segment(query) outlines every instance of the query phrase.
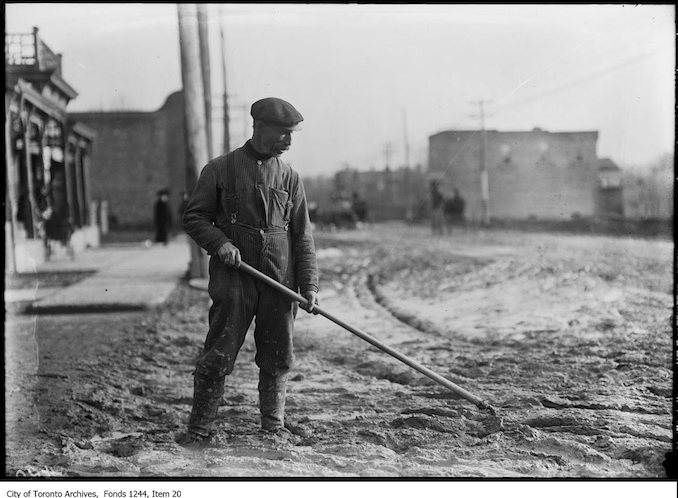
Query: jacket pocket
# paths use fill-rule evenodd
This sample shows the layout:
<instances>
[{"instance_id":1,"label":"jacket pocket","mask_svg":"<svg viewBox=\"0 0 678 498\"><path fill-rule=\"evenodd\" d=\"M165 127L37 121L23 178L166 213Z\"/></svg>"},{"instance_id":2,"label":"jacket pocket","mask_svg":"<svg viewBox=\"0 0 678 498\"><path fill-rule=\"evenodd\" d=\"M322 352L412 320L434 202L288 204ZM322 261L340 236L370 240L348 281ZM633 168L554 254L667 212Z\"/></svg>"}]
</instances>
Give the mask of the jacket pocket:
<instances>
[{"instance_id":1,"label":"jacket pocket","mask_svg":"<svg viewBox=\"0 0 678 498\"><path fill-rule=\"evenodd\" d=\"M281 227L286 224L287 220L289 193L288 191L283 190L271 187L269 191L270 192L269 201L269 216L268 225L273 226Z\"/></svg>"}]
</instances>

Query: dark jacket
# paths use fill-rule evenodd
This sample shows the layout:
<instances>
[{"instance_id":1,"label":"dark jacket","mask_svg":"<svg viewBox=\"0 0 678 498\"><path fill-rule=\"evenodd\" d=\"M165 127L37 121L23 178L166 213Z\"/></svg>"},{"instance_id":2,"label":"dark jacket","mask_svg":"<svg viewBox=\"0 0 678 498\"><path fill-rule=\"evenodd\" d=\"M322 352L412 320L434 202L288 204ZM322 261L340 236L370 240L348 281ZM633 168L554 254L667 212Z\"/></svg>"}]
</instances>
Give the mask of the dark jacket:
<instances>
[{"instance_id":1,"label":"dark jacket","mask_svg":"<svg viewBox=\"0 0 678 498\"><path fill-rule=\"evenodd\" d=\"M211 255L216 255L219 248L230 240L240 251L242 260L279 281L288 280L286 275L291 274L294 282L292 287L298 287L302 293L308 290L318 291L318 273L315 250L304 187L298 173L278 158L256 159L250 146L246 145L212 160L204 167L184 213L183 226L188 235ZM233 178L236 185L230 185L226 166L227 162L234 167ZM237 205L236 223L232 223L232 201Z\"/></svg>"}]
</instances>

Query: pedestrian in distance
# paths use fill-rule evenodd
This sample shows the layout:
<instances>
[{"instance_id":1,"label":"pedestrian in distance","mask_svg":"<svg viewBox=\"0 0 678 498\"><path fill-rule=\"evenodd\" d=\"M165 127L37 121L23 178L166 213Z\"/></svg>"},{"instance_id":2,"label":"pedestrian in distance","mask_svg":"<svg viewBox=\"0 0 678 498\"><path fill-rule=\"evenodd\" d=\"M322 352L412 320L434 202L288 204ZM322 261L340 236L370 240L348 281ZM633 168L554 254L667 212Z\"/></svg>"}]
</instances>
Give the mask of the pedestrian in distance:
<instances>
[{"instance_id":1,"label":"pedestrian in distance","mask_svg":"<svg viewBox=\"0 0 678 498\"><path fill-rule=\"evenodd\" d=\"M444 197L439 189L438 182L434 181L430 181L430 188L431 214L432 231L433 235L444 235Z\"/></svg>"},{"instance_id":2,"label":"pedestrian in distance","mask_svg":"<svg viewBox=\"0 0 678 498\"><path fill-rule=\"evenodd\" d=\"M456 187L453 192L453 197L445 200L445 205L444 209L446 226L448 235L452 235L453 227L462 225L464 220L465 200L460 194L459 190Z\"/></svg>"},{"instance_id":3,"label":"pedestrian in distance","mask_svg":"<svg viewBox=\"0 0 678 498\"><path fill-rule=\"evenodd\" d=\"M280 436L289 433L284 424L285 402L288 378L294 360L292 337L297 310L300 305L254 277L237 269L244 262L303 296L309 304L300 306L309 313L317 303L318 275L315 247L304 186L298 173L279 158L291 147L293 132L299 130L304 117L287 101L269 97L255 102L251 107L254 134L243 146L210 161L203 169L184 213L183 224L186 233L210 255L208 291L212 301L209 313L209 328L202 352L195 363L193 403L186 432L176 440L184 446L202 446L213 434L213 424L224 392L225 376L231 374L248 329L256 315L254 338L256 347L255 362L259 369L258 387L261 429Z\"/></svg>"},{"instance_id":4,"label":"pedestrian in distance","mask_svg":"<svg viewBox=\"0 0 678 498\"><path fill-rule=\"evenodd\" d=\"M359 195L357 192L353 192L353 209L357 217L358 223L362 226L368 223L368 208L367 201L361 197Z\"/></svg>"},{"instance_id":5,"label":"pedestrian in distance","mask_svg":"<svg viewBox=\"0 0 678 498\"><path fill-rule=\"evenodd\" d=\"M172 225L172 213L169 204L169 191L166 189L162 189L157 192L157 199L154 205L154 207L155 242L167 245L171 231Z\"/></svg>"},{"instance_id":6,"label":"pedestrian in distance","mask_svg":"<svg viewBox=\"0 0 678 498\"><path fill-rule=\"evenodd\" d=\"M54 254L54 244L59 243L66 251L71 260L75 260L75 255L71 240L73 229L70 220L67 206L63 201L64 196L58 197L51 185L45 185L41 190L41 208L38 214L38 218L40 222L40 231L43 237L45 256L45 260L49 261ZM57 184L64 179L57 176L52 183Z\"/></svg>"}]
</instances>

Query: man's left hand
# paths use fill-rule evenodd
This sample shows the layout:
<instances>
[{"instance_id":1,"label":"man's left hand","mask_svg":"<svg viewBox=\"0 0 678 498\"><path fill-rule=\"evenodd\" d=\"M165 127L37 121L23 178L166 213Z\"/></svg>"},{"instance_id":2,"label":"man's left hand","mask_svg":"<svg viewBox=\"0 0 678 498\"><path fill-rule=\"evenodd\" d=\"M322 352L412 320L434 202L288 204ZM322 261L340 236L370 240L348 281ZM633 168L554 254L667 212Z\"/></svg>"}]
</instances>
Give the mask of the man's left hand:
<instances>
[{"instance_id":1,"label":"man's left hand","mask_svg":"<svg viewBox=\"0 0 678 498\"><path fill-rule=\"evenodd\" d=\"M300 304L300 307L309 313L318 314L318 312L314 311L314 307L318 304L318 299L316 291L308 290L310 291L305 291L302 295L307 301L308 305Z\"/></svg>"}]
</instances>

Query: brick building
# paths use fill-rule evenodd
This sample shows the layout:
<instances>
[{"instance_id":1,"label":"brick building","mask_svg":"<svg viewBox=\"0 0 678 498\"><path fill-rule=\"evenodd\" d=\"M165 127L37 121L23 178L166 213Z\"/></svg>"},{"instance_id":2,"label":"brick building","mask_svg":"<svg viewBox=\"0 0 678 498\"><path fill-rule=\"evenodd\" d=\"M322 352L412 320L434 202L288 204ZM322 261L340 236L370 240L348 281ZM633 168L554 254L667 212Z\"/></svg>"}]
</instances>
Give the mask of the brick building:
<instances>
[{"instance_id":1,"label":"brick building","mask_svg":"<svg viewBox=\"0 0 678 498\"><path fill-rule=\"evenodd\" d=\"M74 118L85 124L97 134L98 140L92 152L92 160L98 164L91 177L92 197L100 201L107 201L110 221L113 227L138 229L153 227L153 207L158 189L170 189L170 205L173 211L175 227L180 227L178 210L181 200L181 195L187 184L187 175L193 173L187 170L183 100L182 91L170 95L159 110L151 112L128 111L112 112L81 112L71 114Z\"/></svg>"},{"instance_id":2,"label":"brick building","mask_svg":"<svg viewBox=\"0 0 678 498\"><path fill-rule=\"evenodd\" d=\"M62 78L62 56L53 52L38 35L38 28L31 33L5 33L5 144L6 176L5 205L5 269L18 272L35 271L35 264L58 256L67 249L73 257L88 247L98 246L100 242L97 217L90 190L90 180L97 167L92 165L90 152L95 136L94 132L67 113L66 106L79 94Z\"/></svg>"},{"instance_id":3,"label":"brick building","mask_svg":"<svg viewBox=\"0 0 678 498\"><path fill-rule=\"evenodd\" d=\"M426 175L420 166L414 168L404 167L396 169L386 168L382 170L360 171L348 168L335 173L333 185L335 196L349 200L353 199L354 195L361 199L365 200L371 221L404 220L419 219L426 214L428 190L426 179Z\"/></svg>"},{"instance_id":4,"label":"brick building","mask_svg":"<svg viewBox=\"0 0 678 498\"><path fill-rule=\"evenodd\" d=\"M537 128L528 132L503 132L488 130L484 141L482 131L444 131L429 137L429 177L440 181L444 193L450 195L452 188L458 188L466 200L468 218L483 219L483 188L481 170L484 142L489 212L494 219L521 219L566 220L578 217L623 216L621 172L611 160L598 158L596 151L598 132L566 132L552 133Z\"/></svg>"},{"instance_id":5,"label":"brick building","mask_svg":"<svg viewBox=\"0 0 678 498\"><path fill-rule=\"evenodd\" d=\"M626 172L623 179L624 187L624 194L625 214L627 218L639 220L672 220L674 211L674 198L675 168L673 154L667 154L647 171Z\"/></svg>"}]
</instances>

